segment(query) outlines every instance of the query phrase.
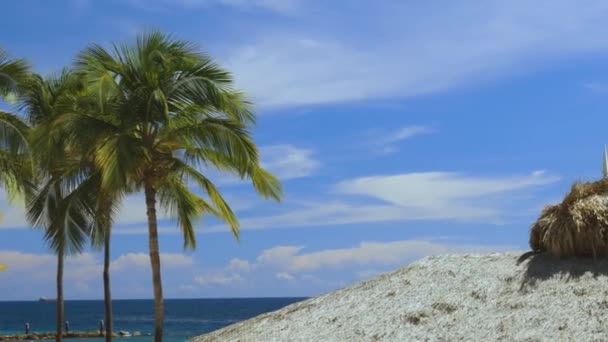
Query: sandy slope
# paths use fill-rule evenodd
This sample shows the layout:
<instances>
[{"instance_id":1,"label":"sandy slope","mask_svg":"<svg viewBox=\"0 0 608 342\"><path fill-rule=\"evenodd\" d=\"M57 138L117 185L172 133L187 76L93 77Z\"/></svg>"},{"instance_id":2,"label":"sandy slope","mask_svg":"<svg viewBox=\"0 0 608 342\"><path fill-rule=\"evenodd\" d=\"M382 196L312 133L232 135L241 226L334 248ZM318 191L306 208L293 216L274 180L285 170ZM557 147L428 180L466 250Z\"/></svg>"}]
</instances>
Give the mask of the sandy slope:
<instances>
[{"instance_id":1,"label":"sandy slope","mask_svg":"<svg viewBox=\"0 0 608 342\"><path fill-rule=\"evenodd\" d=\"M369 280L244 321L206 335L193 338L192 342L215 341L608 341L608 261L576 260L558 260L536 255L518 265L517 261L521 253L484 255L436 256L426 258L393 272L384 274Z\"/></svg>"}]
</instances>

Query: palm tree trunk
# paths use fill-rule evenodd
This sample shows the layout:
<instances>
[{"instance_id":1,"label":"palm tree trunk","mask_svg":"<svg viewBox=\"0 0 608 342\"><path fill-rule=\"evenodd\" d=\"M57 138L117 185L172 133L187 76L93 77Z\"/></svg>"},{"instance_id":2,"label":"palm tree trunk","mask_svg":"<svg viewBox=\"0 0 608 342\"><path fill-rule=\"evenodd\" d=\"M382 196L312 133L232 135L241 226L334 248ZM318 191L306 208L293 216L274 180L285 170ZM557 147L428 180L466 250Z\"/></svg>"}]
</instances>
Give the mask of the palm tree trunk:
<instances>
[{"instance_id":1,"label":"palm tree trunk","mask_svg":"<svg viewBox=\"0 0 608 342\"><path fill-rule=\"evenodd\" d=\"M111 224L106 220L106 217L103 217L105 225L104 230L104 269L103 273L104 289L105 313L105 342L112 342L112 305L111 298L110 275L110 251L111 229Z\"/></svg>"},{"instance_id":2,"label":"palm tree trunk","mask_svg":"<svg viewBox=\"0 0 608 342\"><path fill-rule=\"evenodd\" d=\"M63 279L64 257L64 252L63 248L57 253L57 277L56 281L57 289L57 296L56 300L57 310L57 322L56 341L61 342L63 338L63 330L64 312L63 289Z\"/></svg>"},{"instance_id":3,"label":"palm tree trunk","mask_svg":"<svg viewBox=\"0 0 608 342\"><path fill-rule=\"evenodd\" d=\"M156 211L155 207L156 201L156 191L149 180L145 180L145 194L147 210L149 234L149 249L152 272L154 292L155 316L155 327L154 342L162 342L163 330L163 320L164 316L163 301L162 286L160 269L161 269L159 253L158 233Z\"/></svg>"}]
</instances>

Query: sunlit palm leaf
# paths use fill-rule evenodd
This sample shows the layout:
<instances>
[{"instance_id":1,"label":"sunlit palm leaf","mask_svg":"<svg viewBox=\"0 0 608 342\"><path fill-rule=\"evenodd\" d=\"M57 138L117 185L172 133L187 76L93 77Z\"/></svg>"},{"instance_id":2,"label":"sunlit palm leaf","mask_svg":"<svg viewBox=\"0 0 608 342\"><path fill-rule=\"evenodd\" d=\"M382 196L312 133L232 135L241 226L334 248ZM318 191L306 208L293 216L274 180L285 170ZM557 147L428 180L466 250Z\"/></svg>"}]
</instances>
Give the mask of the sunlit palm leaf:
<instances>
[{"instance_id":1,"label":"sunlit palm leaf","mask_svg":"<svg viewBox=\"0 0 608 342\"><path fill-rule=\"evenodd\" d=\"M29 63L22 59L11 59L8 53L0 48L0 99L4 98L10 94L14 94L17 90L19 83L23 81L27 77L29 69Z\"/></svg>"}]
</instances>

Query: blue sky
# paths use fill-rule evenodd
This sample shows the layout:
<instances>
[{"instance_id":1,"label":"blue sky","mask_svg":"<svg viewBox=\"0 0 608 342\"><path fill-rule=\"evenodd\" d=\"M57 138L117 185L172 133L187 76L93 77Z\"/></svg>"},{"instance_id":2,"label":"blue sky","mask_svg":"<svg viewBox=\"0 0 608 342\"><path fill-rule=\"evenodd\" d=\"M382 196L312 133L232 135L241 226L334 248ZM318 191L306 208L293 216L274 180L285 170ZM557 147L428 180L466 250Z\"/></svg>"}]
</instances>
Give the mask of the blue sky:
<instances>
[{"instance_id":1,"label":"blue sky","mask_svg":"<svg viewBox=\"0 0 608 342\"><path fill-rule=\"evenodd\" d=\"M133 0L96 2L83 0L49 2L30 0L3 4L0 44L15 55L29 58L38 72L49 73L71 63L74 55L89 43L130 42L143 29L158 28L194 42L234 73L238 87L246 91L255 103L259 122L254 132L265 166L283 179L287 196L281 205L258 199L249 185L221 175L211 174L239 214L242 226L242 241L236 242L221 223L207 218L198 223L198 250L183 253L181 238L172 219L164 216L160 224L165 297L308 296L328 291L431 254L526 250L530 225L544 205L558 201L574 181L601 177L601 158L605 135L608 87L607 34L608 4L602 1L520 1L473 1L469 2L395 1L246 0ZM10 267L0 275L0 300L35 298L54 295L54 258L41 239L42 234L27 227L22 208L0 200L5 218L0 224L0 260ZM116 298L151 298L144 202L137 195L127 199L117 220L113 245L113 293ZM101 298L101 254L92 250L67 261L66 298Z\"/></svg>"}]
</instances>

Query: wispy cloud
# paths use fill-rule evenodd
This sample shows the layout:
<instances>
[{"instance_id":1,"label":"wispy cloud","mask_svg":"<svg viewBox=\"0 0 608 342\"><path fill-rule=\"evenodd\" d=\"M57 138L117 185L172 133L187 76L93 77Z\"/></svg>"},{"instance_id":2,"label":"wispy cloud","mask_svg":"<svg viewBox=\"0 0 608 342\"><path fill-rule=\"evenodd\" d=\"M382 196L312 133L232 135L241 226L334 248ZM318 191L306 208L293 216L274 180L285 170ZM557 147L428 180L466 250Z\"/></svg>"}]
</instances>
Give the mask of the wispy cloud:
<instances>
[{"instance_id":1,"label":"wispy cloud","mask_svg":"<svg viewBox=\"0 0 608 342\"><path fill-rule=\"evenodd\" d=\"M383 143L394 143L420 135L434 133L436 129L426 126L405 126L400 129L382 140Z\"/></svg>"},{"instance_id":2,"label":"wispy cloud","mask_svg":"<svg viewBox=\"0 0 608 342\"><path fill-rule=\"evenodd\" d=\"M195 277L195 281L200 285L228 285L240 282L244 279L238 274L232 274L228 275L222 274L213 274L211 275L203 275Z\"/></svg>"},{"instance_id":3,"label":"wispy cloud","mask_svg":"<svg viewBox=\"0 0 608 342\"><path fill-rule=\"evenodd\" d=\"M307 253L303 253L304 246L279 246L263 251L257 259L257 265L273 265L290 272L310 272L325 268L336 269L357 266L384 265L395 265L406 261L424 256L445 253L462 253L496 251L508 248L504 246L449 245L421 240L402 240L390 242L362 242L357 246L347 248L329 249Z\"/></svg>"},{"instance_id":4,"label":"wispy cloud","mask_svg":"<svg viewBox=\"0 0 608 342\"><path fill-rule=\"evenodd\" d=\"M148 270L150 267L150 256L146 253L130 253L122 255L112 262L111 269L118 270L128 270L132 271L135 269L143 269ZM179 267L192 266L194 262L191 256L180 254L174 254L160 253L161 264L165 267Z\"/></svg>"},{"instance_id":5,"label":"wispy cloud","mask_svg":"<svg viewBox=\"0 0 608 342\"><path fill-rule=\"evenodd\" d=\"M313 157L313 150L301 148L286 144L281 144L262 147L261 150L262 165L276 175L279 179L284 180L305 177L311 175L320 168L321 163Z\"/></svg>"},{"instance_id":6,"label":"wispy cloud","mask_svg":"<svg viewBox=\"0 0 608 342\"><path fill-rule=\"evenodd\" d=\"M0 250L0 260L7 266L8 271L0 273L0 300L11 299L35 299L42 295L47 296L52 296L52 288L48 285L54 283L56 275L55 273L57 260L55 255L48 253L28 253L30 252ZM98 254L88 253L67 257L65 261L65 291L68 298L98 298L102 297L101 285L102 263ZM121 279L114 285L115 293L120 297L130 296L149 297L152 293L149 282L150 266L149 255L145 253L130 253L119 256L110 263L113 274L113 279ZM192 257L184 254L162 253L160 255L165 279L170 278L187 270L191 272L193 268L197 267Z\"/></svg>"},{"instance_id":7,"label":"wispy cloud","mask_svg":"<svg viewBox=\"0 0 608 342\"><path fill-rule=\"evenodd\" d=\"M261 165L276 176L283 181L310 176L322 166L322 163L314 157L314 151L310 149L295 146L288 144L276 144L272 145L260 146L260 153ZM208 169L203 172L216 183L224 186L249 184L251 182L240 179L235 175L224 174L212 169Z\"/></svg>"},{"instance_id":8,"label":"wispy cloud","mask_svg":"<svg viewBox=\"0 0 608 342\"><path fill-rule=\"evenodd\" d=\"M356 278L369 277L381 272L378 268L385 270L399 266L425 256L448 253L453 254L496 252L510 250L512 246L488 245L447 244L428 240L400 240L387 242L364 241L355 246L343 248L330 248L307 252L305 246L277 246L263 250L255 259L250 261L242 260L238 263L246 262L248 268L239 270L233 268L234 259L222 270L218 270L193 278L196 284L205 286L212 285L231 285L239 283L244 284L260 277L269 276L275 279L294 283L305 284L309 283L327 287L336 287L337 283L326 280L327 272L346 271L352 274ZM369 268L374 266L373 273Z\"/></svg>"},{"instance_id":9,"label":"wispy cloud","mask_svg":"<svg viewBox=\"0 0 608 342\"><path fill-rule=\"evenodd\" d=\"M223 268L204 267L201 262L188 255L168 253L161 253L165 291L173 296L208 295L210 289L221 289L235 295L242 295L246 290L259 291L259 286L277 285L284 282L290 286L300 286L304 295L309 295L314 291L324 291L347 284L347 279L336 282L332 275L338 269L353 280L361 276L366 269L388 269L400 266L423 256L440 253L484 252L506 250L509 246L486 246L459 244L451 244L430 240L402 240L387 242L365 241L353 246L338 248L327 248L308 251L304 246L280 245L265 249L251 259L232 259ZM0 250L0 260L8 266L8 271L0 273L0 299L32 299L44 295L50 296L48 284L54 283L56 258L52 255ZM149 298L152 292L149 274L150 270L148 253L130 253L116 257L111 265L113 279L120 279L113 286L113 293L119 297ZM101 298L101 279L102 263L99 256L90 252L66 258L65 289L70 298Z\"/></svg>"},{"instance_id":10,"label":"wispy cloud","mask_svg":"<svg viewBox=\"0 0 608 342\"><path fill-rule=\"evenodd\" d=\"M582 84L583 87L595 93L601 94L605 94L608 93L608 83L598 82L587 82Z\"/></svg>"},{"instance_id":11,"label":"wispy cloud","mask_svg":"<svg viewBox=\"0 0 608 342\"><path fill-rule=\"evenodd\" d=\"M249 36L257 37L226 53L223 59L236 76L238 85L253 94L255 102L264 107L294 106L393 97L407 97L428 94L503 76L525 69L544 67L560 59L608 49L608 43L604 38L608 31L604 24L608 16L608 3L601 1L588 1L583 4L567 0L538 0L533 7L526 0L510 1L487 1L482 4L457 2L449 3L386 1L383 6L365 5L341 8L338 28L335 11L311 11L321 4L315 1L307 2L300 11L308 15L301 21L311 24L309 29L266 26L264 30ZM366 34L350 35L353 30Z\"/></svg>"},{"instance_id":12,"label":"wispy cloud","mask_svg":"<svg viewBox=\"0 0 608 342\"><path fill-rule=\"evenodd\" d=\"M342 181L333 186L334 198L307 202L302 202L297 206L273 215L242 218L241 223L241 230L258 229L279 229L316 226L329 226L364 223L383 222L395 222L411 220L423 220L482 221L489 224L502 222L511 215L504 206L513 201L508 199L516 197L518 191L544 186L559 181L559 177L540 171L536 171L528 175L518 176L499 176L489 177L471 176L458 173L442 172L406 173L396 175L363 177ZM224 225L206 228L205 232L217 232L228 231ZM361 197L359 201L353 202L353 196Z\"/></svg>"},{"instance_id":13,"label":"wispy cloud","mask_svg":"<svg viewBox=\"0 0 608 342\"><path fill-rule=\"evenodd\" d=\"M405 140L413 138L417 136L430 134L438 132L432 126L416 125L404 126L397 130L386 132L374 131L369 134L374 136L370 140L370 144L373 152L386 155L398 152L399 148L399 143Z\"/></svg>"},{"instance_id":14,"label":"wispy cloud","mask_svg":"<svg viewBox=\"0 0 608 342\"><path fill-rule=\"evenodd\" d=\"M130 0L131 3L139 8L156 10L166 8L180 8L189 10L204 9L215 6L231 7L240 10L262 9L283 14L293 14L299 7L301 0L146 0Z\"/></svg>"},{"instance_id":15,"label":"wispy cloud","mask_svg":"<svg viewBox=\"0 0 608 342\"><path fill-rule=\"evenodd\" d=\"M375 176L358 178L341 182L334 187L337 192L344 194L368 196L407 210L413 210L423 216L442 218L482 218L496 212L488 203L488 199L499 194L506 194L518 190L546 185L558 181L559 177L547 174L543 171L536 171L527 176L488 177L470 176L457 173L443 172L410 173L384 176Z\"/></svg>"},{"instance_id":16,"label":"wispy cloud","mask_svg":"<svg viewBox=\"0 0 608 342\"><path fill-rule=\"evenodd\" d=\"M275 275L276 278L280 280L290 281L294 281L295 279L295 277L289 273L285 272L280 272Z\"/></svg>"},{"instance_id":17,"label":"wispy cloud","mask_svg":"<svg viewBox=\"0 0 608 342\"><path fill-rule=\"evenodd\" d=\"M393 175L361 177L338 182L331 187L331 193L306 200L292 198L263 215L255 216L240 216L240 230L282 229L371 223L412 221L410 220L428 221L484 222L488 224L501 224L523 212L529 212L529 207L540 208L545 199L534 197L534 189L560 181L560 177L541 171L535 171L527 175L478 176L452 172L433 172L407 173ZM113 232L120 235L130 235L147 234L147 229L142 222L142 226L117 227ZM224 224L217 224L200 229L199 233L230 232ZM159 226L159 234L180 234L174 223ZM523 190L527 191L527 200L523 204L518 198Z\"/></svg>"}]
</instances>

